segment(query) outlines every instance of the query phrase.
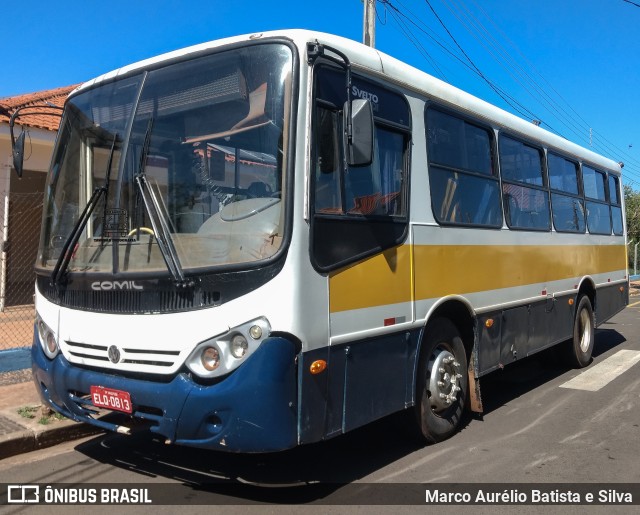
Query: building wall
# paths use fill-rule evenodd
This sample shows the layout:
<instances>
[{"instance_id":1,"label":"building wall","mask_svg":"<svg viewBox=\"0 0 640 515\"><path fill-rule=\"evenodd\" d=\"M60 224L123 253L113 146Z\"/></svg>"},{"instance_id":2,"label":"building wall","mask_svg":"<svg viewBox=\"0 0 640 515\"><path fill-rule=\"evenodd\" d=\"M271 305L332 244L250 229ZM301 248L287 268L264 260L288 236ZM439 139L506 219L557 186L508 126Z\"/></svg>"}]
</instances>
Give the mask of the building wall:
<instances>
[{"instance_id":1,"label":"building wall","mask_svg":"<svg viewBox=\"0 0 640 515\"><path fill-rule=\"evenodd\" d=\"M25 144L24 174L19 179L13 168L10 134L8 124L0 124L0 247L1 251L0 270L0 308L32 303L33 271L39 239L45 181L50 162L55 140L55 132L30 128ZM5 207L8 198L8 211ZM18 126L16 136L20 130Z\"/></svg>"}]
</instances>

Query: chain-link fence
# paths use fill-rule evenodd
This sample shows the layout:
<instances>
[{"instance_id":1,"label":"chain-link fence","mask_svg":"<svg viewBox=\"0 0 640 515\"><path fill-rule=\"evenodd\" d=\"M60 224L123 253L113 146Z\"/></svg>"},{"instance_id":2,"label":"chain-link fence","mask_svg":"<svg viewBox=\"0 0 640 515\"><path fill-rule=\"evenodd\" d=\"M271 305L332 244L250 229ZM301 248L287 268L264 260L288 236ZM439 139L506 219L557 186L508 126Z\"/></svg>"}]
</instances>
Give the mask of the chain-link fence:
<instances>
[{"instance_id":1,"label":"chain-link fence","mask_svg":"<svg viewBox=\"0 0 640 515\"><path fill-rule=\"evenodd\" d=\"M39 240L42 210L42 193L12 193L1 198L0 215L2 254L0 265L0 350L30 346L33 334L34 307L33 303L34 283L34 266Z\"/></svg>"},{"instance_id":2,"label":"chain-link fence","mask_svg":"<svg viewBox=\"0 0 640 515\"><path fill-rule=\"evenodd\" d=\"M627 247L627 253L629 260L629 275L636 275L640 274L640 255L639 257L640 249L640 243L638 242L630 241Z\"/></svg>"}]
</instances>

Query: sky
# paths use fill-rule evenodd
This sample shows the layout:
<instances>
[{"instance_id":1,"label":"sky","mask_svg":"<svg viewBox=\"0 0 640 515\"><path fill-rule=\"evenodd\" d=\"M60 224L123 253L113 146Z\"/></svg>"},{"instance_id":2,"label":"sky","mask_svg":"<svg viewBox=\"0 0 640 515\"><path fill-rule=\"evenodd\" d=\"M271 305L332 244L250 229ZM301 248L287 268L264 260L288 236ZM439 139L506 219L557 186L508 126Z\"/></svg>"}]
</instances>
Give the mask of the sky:
<instances>
[{"instance_id":1,"label":"sky","mask_svg":"<svg viewBox=\"0 0 640 515\"><path fill-rule=\"evenodd\" d=\"M640 0L377 0L376 48L526 119L539 121L548 130L624 164L623 174L628 184L640 191ZM0 53L3 75L0 81L0 98L80 83L125 65L173 50L223 37L278 29L299 28L324 31L362 42L363 0L324 0L320 2L281 0L189 0L112 0L106 2L91 0L40 0L4 1L2 7L3 26Z\"/></svg>"}]
</instances>

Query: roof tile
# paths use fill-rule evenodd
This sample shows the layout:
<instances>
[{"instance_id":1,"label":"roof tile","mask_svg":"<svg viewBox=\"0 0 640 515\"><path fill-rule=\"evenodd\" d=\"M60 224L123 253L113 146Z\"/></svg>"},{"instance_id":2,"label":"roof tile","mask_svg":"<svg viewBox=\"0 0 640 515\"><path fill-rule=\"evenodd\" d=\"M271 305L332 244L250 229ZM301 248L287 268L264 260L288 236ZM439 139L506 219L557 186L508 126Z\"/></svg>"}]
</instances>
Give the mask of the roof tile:
<instances>
[{"instance_id":1,"label":"roof tile","mask_svg":"<svg viewBox=\"0 0 640 515\"><path fill-rule=\"evenodd\" d=\"M48 103L62 107L70 92L74 90L79 84L15 96L0 99L0 123L9 123L11 115L19 108L30 106L40 106ZM52 116L42 113L53 113L58 114L59 110L43 108L39 114L28 114L28 111L17 119L16 123L25 126L53 131L57 131L60 121L59 116Z\"/></svg>"}]
</instances>

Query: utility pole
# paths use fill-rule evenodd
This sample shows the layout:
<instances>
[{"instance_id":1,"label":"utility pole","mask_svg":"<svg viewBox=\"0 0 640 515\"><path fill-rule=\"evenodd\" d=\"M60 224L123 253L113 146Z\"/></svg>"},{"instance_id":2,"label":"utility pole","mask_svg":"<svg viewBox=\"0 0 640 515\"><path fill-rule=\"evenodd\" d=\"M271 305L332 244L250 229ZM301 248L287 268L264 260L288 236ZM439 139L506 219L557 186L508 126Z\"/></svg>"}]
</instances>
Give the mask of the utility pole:
<instances>
[{"instance_id":1,"label":"utility pole","mask_svg":"<svg viewBox=\"0 0 640 515\"><path fill-rule=\"evenodd\" d=\"M363 34L363 43L368 46L374 48L375 46L375 6L376 0L363 0L364 4Z\"/></svg>"}]
</instances>

